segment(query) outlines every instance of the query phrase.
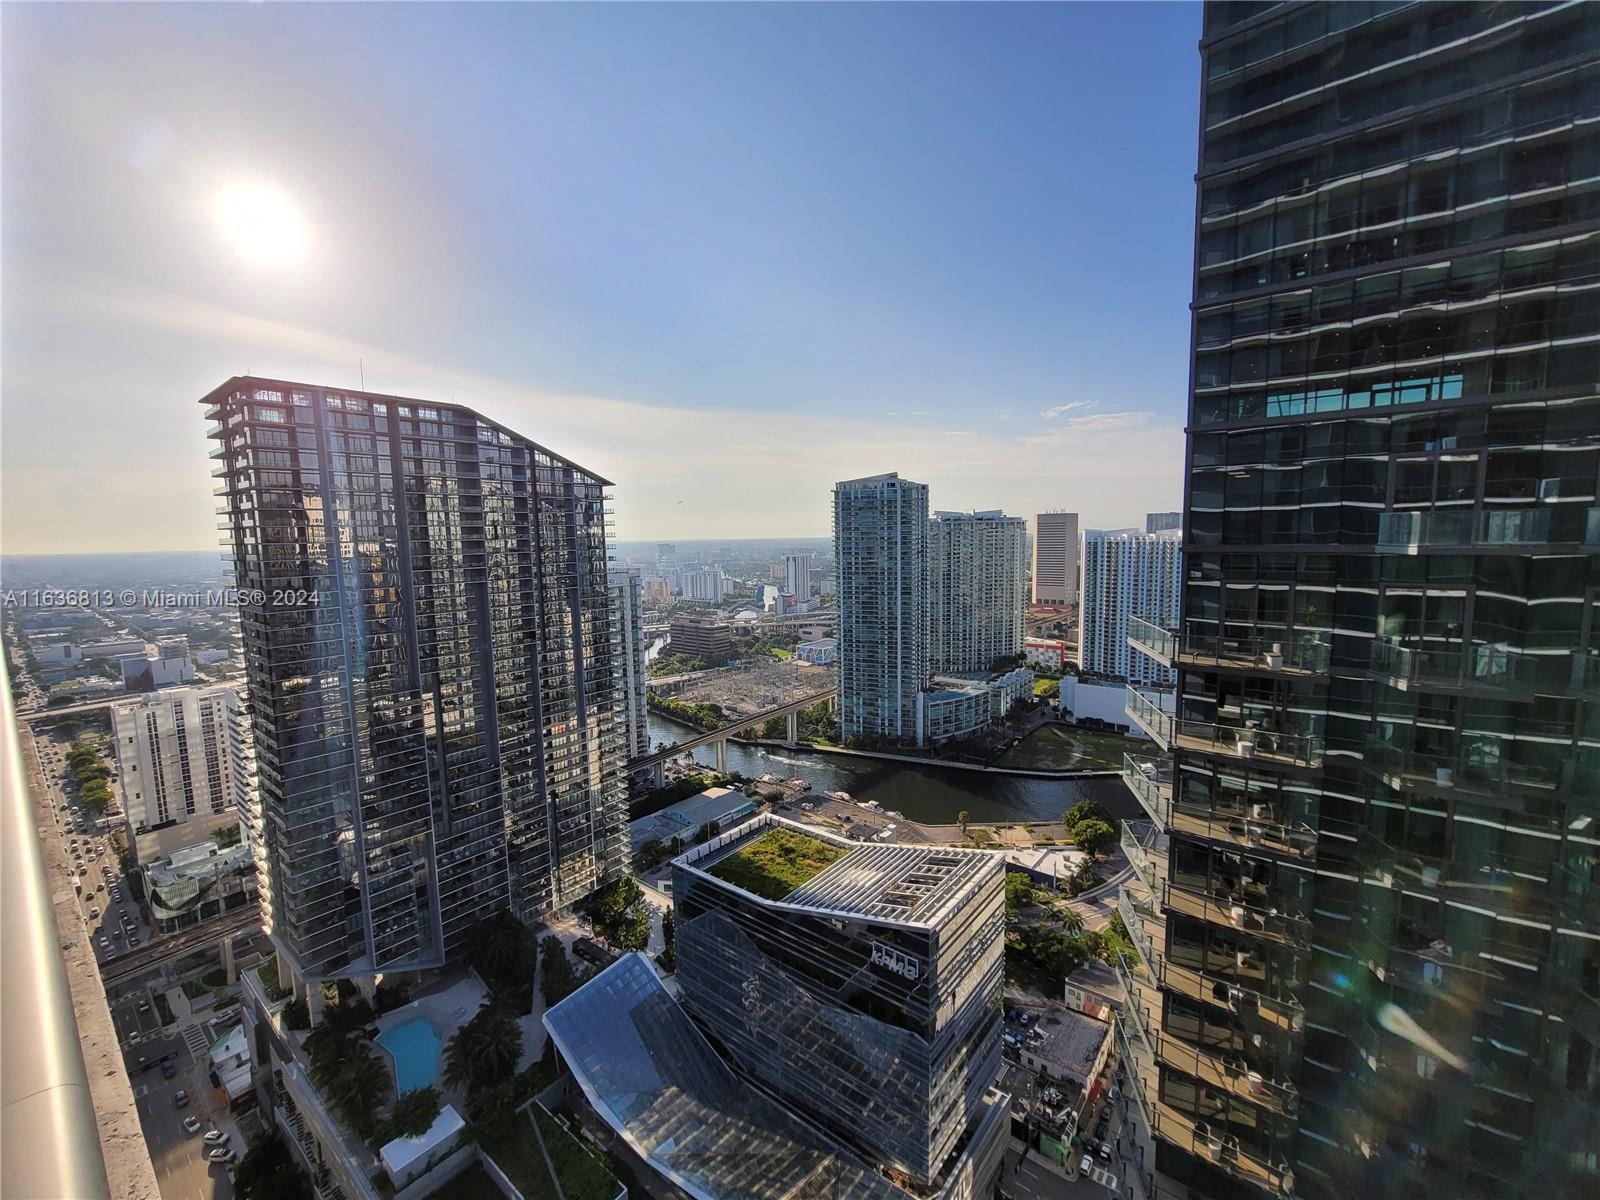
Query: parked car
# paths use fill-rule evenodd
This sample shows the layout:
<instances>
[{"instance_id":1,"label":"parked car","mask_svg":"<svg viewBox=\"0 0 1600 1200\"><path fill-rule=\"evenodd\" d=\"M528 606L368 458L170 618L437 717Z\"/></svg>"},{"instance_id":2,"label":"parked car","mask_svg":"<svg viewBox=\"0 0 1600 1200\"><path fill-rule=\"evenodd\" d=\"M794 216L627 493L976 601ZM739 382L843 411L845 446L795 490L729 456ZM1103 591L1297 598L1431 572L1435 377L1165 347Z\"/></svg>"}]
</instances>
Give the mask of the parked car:
<instances>
[{"instance_id":1,"label":"parked car","mask_svg":"<svg viewBox=\"0 0 1600 1200\"><path fill-rule=\"evenodd\" d=\"M207 1152L207 1157L210 1161L220 1163L231 1163L235 1157L232 1147L220 1147Z\"/></svg>"},{"instance_id":2,"label":"parked car","mask_svg":"<svg viewBox=\"0 0 1600 1200\"><path fill-rule=\"evenodd\" d=\"M137 1009L141 1013L145 1013L150 1011L150 1005L148 999L141 999L138 1003Z\"/></svg>"},{"instance_id":3,"label":"parked car","mask_svg":"<svg viewBox=\"0 0 1600 1200\"><path fill-rule=\"evenodd\" d=\"M164 1059L161 1064L161 1071L164 1078L170 1079L175 1077L177 1073L177 1069L175 1063L169 1060Z\"/></svg>"},{"instance_id":4,"label":"parked car","mask_svg":"<svg viewBox=\"0 0 1600 1200\"><path fill-rule=\"evenodd\" d=\"M186 1132L192 1135L198 1133L201 1128L201 1123L197 1117L193 1115L188 1115L183 1120L183 1127Z\"/></svg>"},{"instance_id":5,"label":"parked car","mask_svg":"<svg viewBox=\"0 0 1600 1200\"><path fill-rule=\"evenodd\" d=\"M137 1029L129 1031L128 1038L129 1045L138 1045L142 1039L142 1033ZM141 1063L145 1060L141 1059Z\"/></svg>"},{"instance_id":6,"label":"parked car","mask_svg":"<svg viewBox=\"0 0 1600 1200\"><path fill-rule=\"evenodd\" d=\"M1080 1173L1087 1174L1091 1171L1094 1165L1094 1160L1091 1155L1085 1154L1081 1160L1079 1167Z\"/></svg>"},{"instance_id":7,"label":"parked car","mask_svg":"<svg viewBox=\"0 0 1600 1200\"><path fill-rule=\"evenodd\" d=\"M205 1141L214 1145L227 1143L228 1136L225 1132L214 1128L207 1131L204 1136Z\"/></svg>"},{"instance_id":8,"label":"parked car","mask_svg":"<svg viewBox=\"0 0 1600 1200\"><path fill-rule=\"evenodd\" d=\"M1112 1158L1112 1149L1110 1141L1102 1141L1099 1147L1099 1157L1104 1161L1109 1163Z\"/></svg>"},{"instance_id":9,"label":"parked car","mask_svg":"<svg viewBox=\"0 0 1600 1200\"><path fill-rule=\"evenodd\" d=\"M186 1090L180 1088L174 1095L174 1102L177 1108L186 1108L189 1104L189 1097Z\"/></svg>"}]
</instances>

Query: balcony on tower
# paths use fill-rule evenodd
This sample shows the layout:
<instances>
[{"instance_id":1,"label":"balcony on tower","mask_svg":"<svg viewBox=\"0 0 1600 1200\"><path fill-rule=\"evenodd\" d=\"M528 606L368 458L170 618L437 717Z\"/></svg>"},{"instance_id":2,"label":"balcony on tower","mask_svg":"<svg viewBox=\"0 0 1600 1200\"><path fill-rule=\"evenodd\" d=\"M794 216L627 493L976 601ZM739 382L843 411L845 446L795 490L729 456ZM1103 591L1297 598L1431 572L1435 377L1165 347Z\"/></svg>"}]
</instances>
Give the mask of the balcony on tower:
<instances>
[{"instance_id":1,"label":"balcony on tower","mask_svg":"<svg viewBox=\"0 0 1600 1200\"><path fill-rule=\"evenodd\" d=\"M1121 777L1159 830L1166 830L1172 817L1173 785L1172 766L1170 760L1138 758L1125 753Z\"/></svg>"},{"instance_id":2,"label":"balcony on tower","mask_svg":"<svg viewBox=\"0 0 1600 1200\"><path fill-rule=\"evenodd\" d=\"M1215 622L1187 622L1179 645L1177 660L1180 665L1200 669L1220 669L1296 677L1313 677L1327 674L1331 659L1331 635L1324 630L1302 631L1287 629L1256 630L1244 635L1232 636L1217 631Z\"/></svg>"},{"instance_id":3,"label":"balcony on tower","mask_svg":"<svg viewBox=\"0 0 1600 1200\"><path fill-rule=\"evenodd\" d=\"M1145 689L1130 685L1127 689L1126 712L1130 719L1141 728L1165 751L1171 750L1176 704L1175 693L1169 690Z\"/></svg>"},{"instance_id":4,"label":"balcony on tower","mask_svg":"<svg viewBox=\"0 0 1600 1200\"><path fill-rule=\"evenodd\" d=\"M1127 623L1127 642L1129 647L1167 667L1173 666L1178 647L1178 640L1175 633L1142 617L1130 616Z\"/></svg>"},{"instance_id":5,"label":"balcony on tower","mask_svg":"<svg viewBox=\"0 0 1600 1200\"><path fill-rule=\"evenodd\" d=\"M1530 547L1600 547L1600 507L1573 503L1551 503L1532 507L1474 509L1467 507L1388 511L1380 514L1375 549L1381 554L1460 553L1464 551L1526 553Z\"/></svg>"}]
</instances>

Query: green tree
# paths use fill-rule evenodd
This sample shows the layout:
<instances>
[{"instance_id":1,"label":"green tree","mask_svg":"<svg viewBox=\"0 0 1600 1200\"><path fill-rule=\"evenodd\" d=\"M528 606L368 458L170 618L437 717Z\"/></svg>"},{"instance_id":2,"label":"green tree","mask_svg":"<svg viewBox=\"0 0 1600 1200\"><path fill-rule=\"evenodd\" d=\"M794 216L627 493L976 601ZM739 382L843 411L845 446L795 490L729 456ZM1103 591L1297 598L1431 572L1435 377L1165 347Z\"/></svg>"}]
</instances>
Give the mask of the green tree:
<instances>
[{"instance_id":1,"label":"green tree","mask_svg":"<svg viewBox=\"0 0 1600 1200\"><path fill-rule=\"evenodd\" d=\"M282 1137L275 1131L253 1144L240 1161L233 1179L233 1193L237 1200L312 1200L313 1195L310 1182L293 1157Z\"/></svg>"},{"instance_id":2,"label":"green tree","mask_svg":"<svg viewBox=\"0 0 1600 1200\"><path fill-rule=\"evenodd\" d=\"M439 1090L431 1085L403 1093L397 1099L380 1135L382 1145L398 1137L416 1137L426 1132L437 1118L442 1106L442 1098Z\"/></svg>"},{"instance_id":3,"label":"green tree","mask_svg":"<svg viewBox=\"0 0 1600 1200\"><path fill-rule=\"evenodd\" d=\"M1062 823L1068 830L1085 820L1096 819L1109 823L1111 818L1101 805L1091 800L1084 800L1076 803L1063 814Z\"/></svg>"},{"instance_id":4,"label":"green tree","mask_svg":"<svg viewBox=\"0 0 1600 1200\"><path fill-rule=\"evenodd\" d=\"M1008 914L1014 915L1034 903L1034 893L1032 884L1028 877L1018 872L1008 872L1005 876L1004 886L1005 892L1005 909Z\"/></svg>"},{"instance_id":5,"label":"green tree","mask_svg":"<svg viewBox=\"0 0 1600 1200\"><path fill-rule=\"evenodd\" d=\"M348 1125L364 1138L371 1138L376 1126L374 1114L387 1098L390 1090L390 1072L372 1053L369 1044L350 1039L351 1050L327 1092L328 1098Z\"/></svg>"},{"instance_id":6,"label":"green tree","mask_svg":"<svg viewBox=\"0 0 1600 1200\"><path fill-rule=\"evenodd\" d=\"M964 838L967 834L967 830L970 819L970 815L968 811L963 809L957 815L957 823Z\"/></svg>"},{"instance_id":7,"label":"green tree","mask_svg":"<svg viewBox=\"0 0 1600 1200\"><path fill-rule=\"evenodd\" d=\"M553 1006L572 992L580 981L567 954L564 944L554 935L548 935L539 942L542 962L541 988L546 1006Z\"/></svg>"},{"instance_id":8,"label":"green tree","mask_svg":"<svg viewBox=\"0 0 1600 1200\"><path fill-rule=\"evenodd\" d=\"M664 971L671 973L675 971L676 962L675 945L675 919L673 910L669 908L664 914L662 924L663 936L665 944L664 949L658 960Z\"/></svg>"},{"instance_id":9,"label":"green tree","mask_svg":"<svg viewBox=\"0 0 1600 1200\"><path fill-rule=\"evenodd\" d=\"M1097 818L1090 818L1073 825L1070 830L1073 841L1082 849L1092 855L1101 855L1107 853L1115 843L1117 835L1111 825Z\"/></svg>"},{"instance_id":10,"label":"green tree","mask_svg":"<svg viewBox=\"0 0 1600 1200\"><path fill-rule=\"evenodd\" d=\"M491 1085L512 1073L521 1054L523 1041L520 1025L507 1011L495 1005L484 1005L474 1017L456 1031L445 1047L446 1067L445 1080L453 1086L471 1088Z\"/></svg>"}]
</instances>

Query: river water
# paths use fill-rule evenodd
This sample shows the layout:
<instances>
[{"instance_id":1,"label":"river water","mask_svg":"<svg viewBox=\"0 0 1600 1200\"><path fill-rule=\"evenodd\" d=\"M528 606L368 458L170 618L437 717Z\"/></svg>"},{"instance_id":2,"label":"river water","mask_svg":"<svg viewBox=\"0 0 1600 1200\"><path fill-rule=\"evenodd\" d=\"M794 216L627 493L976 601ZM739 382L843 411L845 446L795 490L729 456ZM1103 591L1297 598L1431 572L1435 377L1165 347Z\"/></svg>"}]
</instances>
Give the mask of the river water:
<instances>
[{"instance_id":1,"label":"river water","mask_svg":"<svg viewBox=\"0 0 1600 1200\"><path fill-rule=\"evenodd\" d=\"M1113 816L1138 819L1143 813L1127 788L1118 777L1060 780L1001 775L883 760L749 746L731 741L727 745L726 768L754 778L769 772L788 778L803 778L818 792L845 790L857 799L871 799L909 819L930 824L951 824L964 809L973 821L1054 820L1075 803L1085 799L1097 801ZM648 719L651 745L678 742L697 731L652 711ZM696 760L711 766L715 758L711 746L695 751Z\"/></svg>"}]
</instances>

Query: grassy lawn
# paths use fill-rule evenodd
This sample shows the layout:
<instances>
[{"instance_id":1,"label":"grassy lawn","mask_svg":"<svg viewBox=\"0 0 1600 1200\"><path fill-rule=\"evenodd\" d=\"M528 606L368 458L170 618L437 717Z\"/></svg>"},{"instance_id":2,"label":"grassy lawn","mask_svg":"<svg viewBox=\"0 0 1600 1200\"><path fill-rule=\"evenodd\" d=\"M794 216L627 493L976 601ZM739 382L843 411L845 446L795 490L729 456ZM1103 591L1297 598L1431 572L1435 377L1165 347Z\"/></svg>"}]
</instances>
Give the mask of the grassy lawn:
<instances>
[{"instance_id":1,"label":"grassy lawn","mask_svg":"<svg viewBox=\"0 0 1600 1200\"><path fill-rule=\"evenodd\" d=\"M999 759L996 766L1029 769L1121 769L1124 753L1148 752L1151 743L1118 736L1072 729L1057 725L1044 725L1031 734Z\"/></svg>"},{"instance_id":2,"label":"grassy lawn","mask_svg":"<svg viewBox=\"0 0 1600 1200\"><path fill-rule=\"evenodd\" d=\"M709 868L709 873L766 899L779 901L845 854L846 850L833 844L784 829L771 829L759 838Z\"/></svg>"}]
</instances>

